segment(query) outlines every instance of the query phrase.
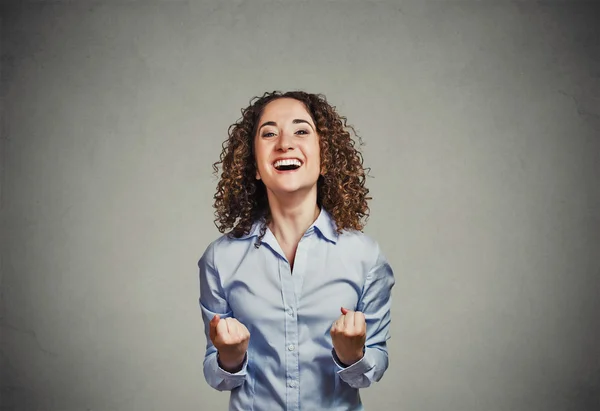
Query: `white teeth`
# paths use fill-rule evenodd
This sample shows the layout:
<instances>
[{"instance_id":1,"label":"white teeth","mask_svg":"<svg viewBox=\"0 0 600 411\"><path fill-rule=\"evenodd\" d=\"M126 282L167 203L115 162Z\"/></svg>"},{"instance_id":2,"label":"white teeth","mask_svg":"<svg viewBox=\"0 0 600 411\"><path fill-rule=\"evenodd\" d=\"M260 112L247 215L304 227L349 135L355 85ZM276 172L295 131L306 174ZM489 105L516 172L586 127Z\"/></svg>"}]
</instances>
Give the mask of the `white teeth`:
<instances>
[{"instance_id":1,"label":"white teeth","mask_svg":"<svg viewBox=\"0 0 600 411\"><path fill-rule=\"evenodd\" d=\"M282 159L284 160L279 160L274 163L274 167L278 168L278 167L295 165L299 167L301 166L301 162L297 159Z\"/></svg>"}]
</instances>

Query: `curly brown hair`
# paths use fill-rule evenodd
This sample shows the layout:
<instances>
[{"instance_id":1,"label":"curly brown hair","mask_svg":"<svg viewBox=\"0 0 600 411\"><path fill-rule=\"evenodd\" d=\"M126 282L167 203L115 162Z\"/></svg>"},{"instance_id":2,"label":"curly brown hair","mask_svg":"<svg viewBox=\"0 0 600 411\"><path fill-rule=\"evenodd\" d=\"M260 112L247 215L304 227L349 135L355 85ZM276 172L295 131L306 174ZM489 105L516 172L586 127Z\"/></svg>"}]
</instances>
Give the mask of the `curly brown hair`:
<instances>
[{"instance_id":1,"label":"curly brown hair","mask_svg":"<svg viewBox=\"0 0 600 411\"><path fill-rule=\"evenodd\" d=\"M369 169L364 167L362 154L356 147L356 141L351 137L350 130L362 146L362 142L352 126L347 125L346 118L338 114L335 107L330 105L322 94L312 94L300 91L280 92L266 92L262 97L254 97L247 108L242 109L242 117L228 128L228 138L223 142L220 160L213 164L214 173L218 178L219 168L222 170L214 198L215 224L222 234L230 230L229 235L238 238L249 233L254 223L261 218L270 223L270 215L265 184L256 178L256 165L254 149L254 140L259 120L267 104L279 98L293 98L303 103L314 122L319 138L322 172L317 183L317 203L328 211L335 222L338 233L344 230L362 230L369 215L369 208L367 203L369 190L364 186ZM261 238L266 228L266 223L261 233Z\"/></svg>"}]
</instances>

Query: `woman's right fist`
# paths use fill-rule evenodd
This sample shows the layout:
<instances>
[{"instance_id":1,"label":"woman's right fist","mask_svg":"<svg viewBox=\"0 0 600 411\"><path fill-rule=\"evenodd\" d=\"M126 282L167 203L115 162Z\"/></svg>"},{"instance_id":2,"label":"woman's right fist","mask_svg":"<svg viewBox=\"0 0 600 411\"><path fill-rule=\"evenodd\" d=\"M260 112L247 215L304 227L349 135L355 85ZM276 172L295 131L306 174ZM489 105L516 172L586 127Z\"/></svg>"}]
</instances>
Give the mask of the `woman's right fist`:
<instances>
[{"instance_id":1,"label":"woman's right fist","mask_svg":"<svg viewBox=\"0 0 600 411\"><path fill-rule=\"evenodd\" d=\"M234 318L230 318L220 319L219 315L215 315L210 322L210 340L218 351L220 367L229 372L238 372L242 367L248 346L250 335L249 331L244 325Z\"/></svg>"}]
</instances>

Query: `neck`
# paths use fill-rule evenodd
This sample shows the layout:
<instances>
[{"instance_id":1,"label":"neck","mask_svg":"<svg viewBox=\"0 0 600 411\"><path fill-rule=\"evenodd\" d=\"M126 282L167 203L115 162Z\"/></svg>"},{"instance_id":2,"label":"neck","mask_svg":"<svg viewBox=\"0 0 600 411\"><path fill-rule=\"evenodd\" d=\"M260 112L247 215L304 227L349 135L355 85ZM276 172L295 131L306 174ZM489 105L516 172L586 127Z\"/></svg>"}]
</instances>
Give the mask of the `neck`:
<instances>
[{"instance_id":1,"label":"neck","mask_svg":"<svg viewBox=\"0 0 600 411\"><path fill-rule=\"evenodd\" d=\"M317 202L316 190L312 190L309 194L300 198L296 195L287 196L283 198L270 192L268 193L269 205L271 216L271 221L269 227L279 243L283 245L296 246L306 231L314 222L317 218L320 211Z\"/></svg>"}]
</instances>

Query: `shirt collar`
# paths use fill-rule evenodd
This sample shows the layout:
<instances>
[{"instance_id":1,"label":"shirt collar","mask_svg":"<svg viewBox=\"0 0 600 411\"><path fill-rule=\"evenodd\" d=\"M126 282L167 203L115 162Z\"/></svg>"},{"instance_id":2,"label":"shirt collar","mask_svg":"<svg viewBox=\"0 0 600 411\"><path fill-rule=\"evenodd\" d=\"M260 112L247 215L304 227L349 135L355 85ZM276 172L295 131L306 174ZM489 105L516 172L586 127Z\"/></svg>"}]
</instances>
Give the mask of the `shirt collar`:
<instances>
[{"instance_id":1,"label":"shirt collar","mask_svg":"<svg viewBox=\"0 0 600 411\"><path fill-rule=\"evenodd\" d=\"M335 222L329 213L322 207L320 213L316 220L311 226L308 231L314 228L326 239L336 244L339 235L337 231Z\"/></svg>"},{"instance_id":2,"label":"shirt collar","mask_svg":"<svg viewBox=\"0 0 600 411\"><path fill-rule=\"evenodd\" d=\"M335 244L339 236L337 232L335 222L329 213L322 207L321 208L320 212L314 223L310 226L305 235L310 235L315 229L323 237L327 240ZM249 233L238 238L241 239L246 239L259 236L260 234L261 228L264 223L264 219L260 219L254 223Z\"/></svg>"},{"instance_id":3,"label":"shirt collar","mask_svg":"<svg viewBox=\"0 0 600 411\"><path fill-rule=\"evenodd\" d=\"M241 236L237 239L246 239L259 236L261 228L264 222L264 221L263 217L261 219L254 222L252 227L251 228L249 233Z\"/></svg>"}]
</instances>

